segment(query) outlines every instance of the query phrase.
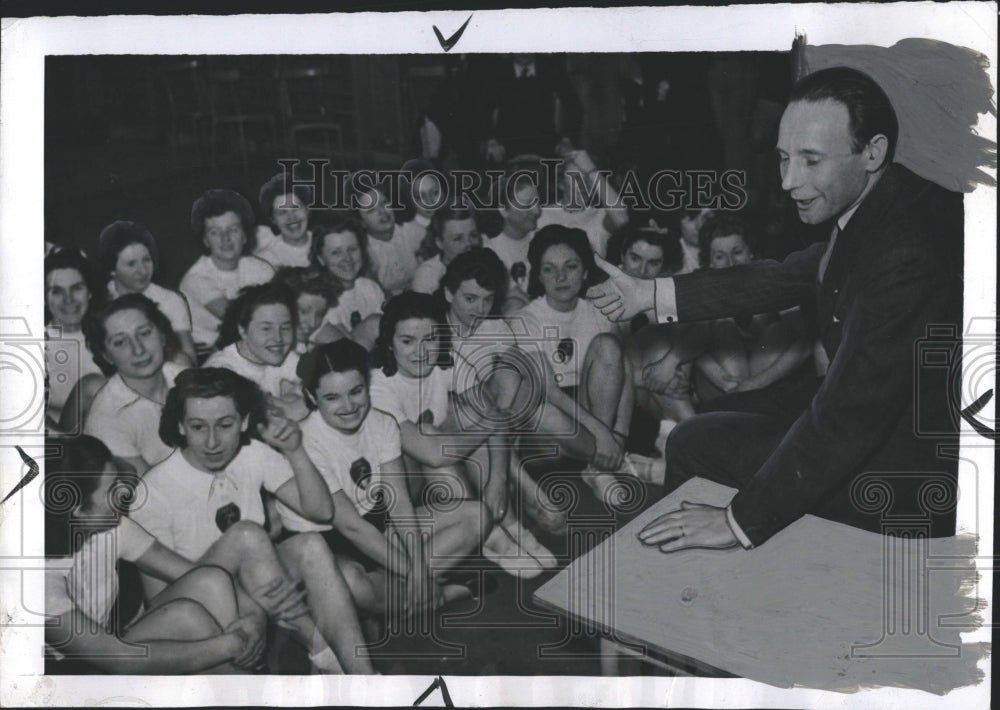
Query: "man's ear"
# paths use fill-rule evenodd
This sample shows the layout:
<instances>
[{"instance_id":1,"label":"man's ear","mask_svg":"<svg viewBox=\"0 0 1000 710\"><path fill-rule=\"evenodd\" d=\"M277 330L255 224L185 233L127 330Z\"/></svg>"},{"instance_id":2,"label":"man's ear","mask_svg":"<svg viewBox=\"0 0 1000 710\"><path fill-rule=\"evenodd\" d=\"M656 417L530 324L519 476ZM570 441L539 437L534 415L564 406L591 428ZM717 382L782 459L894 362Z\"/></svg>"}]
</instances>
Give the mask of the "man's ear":
<instances>
[{"instance_id":1,"label":"man's ear","mask_svg":"<svg viewBox=\"0 0 1000 710\"><path fill-rule=\"evenodd\" d=\"M864 154L866 159L868 172L876 172L885 166L888 154L888 138L883 134L877 134L870 139L864 150Z\"/></svg>"},{"instance_id":2,"label":"man's ear","mask_svg":"<svg viewBox=\"0 0 1000 710\"><path fill-rule=\"evenodd\" d=\"M449 290L446 285L443 289L444 296L446 300L449 305L453 302L454 296Z\"/></svg>"},{"instance_id":3,"label":"man's ear","mask_svg":"<svg viewBox=\"0 0 1000 710\"><path fill-rule=\"evenodd\" d=\"M249 415L242 418L241 427L241 432L244 433L248 431L249 423Z\"/></svg>"}]
</instances>

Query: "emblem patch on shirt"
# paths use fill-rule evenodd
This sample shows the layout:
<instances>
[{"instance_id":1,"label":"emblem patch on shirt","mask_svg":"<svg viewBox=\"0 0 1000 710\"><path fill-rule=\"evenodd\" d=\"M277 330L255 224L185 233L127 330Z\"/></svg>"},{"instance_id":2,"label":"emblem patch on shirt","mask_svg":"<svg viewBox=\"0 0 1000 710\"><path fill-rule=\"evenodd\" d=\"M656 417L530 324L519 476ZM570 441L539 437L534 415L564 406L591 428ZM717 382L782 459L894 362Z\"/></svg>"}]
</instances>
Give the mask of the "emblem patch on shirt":
<instances>
[{"instance_id":1,"label":"emblem patch on shirt","mask_svg":"<svg viewBox=\"0 0 1000 710\"><path fill-rule=\"evenodd\" d=\"M559 364L563 364L567 362L573 357L574 351L574 341L569 338L564 338L558 342L556 350L553 354L554 361Z\"/></svg>"},{"instance_id":2,"label":"emblem patch on shirt","mask_svg":"<svg viewBox=\"0 0 1000 710\"><path fill-rule=\"evenodd\" d=\"M222 533L226 532L230 527L241 519L241 512L239 507L233 502L221 507L216 511L215 520L217 526Z\"/></svg>"},{"instance_id":3,"label":"emblem patch on shirt","mask_svg":"<svg viewBox=\"0 0 1000 710\"><path fill-rule=\"evenodd\" d=\"M370 482L373 468L366 458L362 457L352 462L350 469L350 474L351 478L358 487L362 489L366 489Z\"/></svg>"}]
</instances>

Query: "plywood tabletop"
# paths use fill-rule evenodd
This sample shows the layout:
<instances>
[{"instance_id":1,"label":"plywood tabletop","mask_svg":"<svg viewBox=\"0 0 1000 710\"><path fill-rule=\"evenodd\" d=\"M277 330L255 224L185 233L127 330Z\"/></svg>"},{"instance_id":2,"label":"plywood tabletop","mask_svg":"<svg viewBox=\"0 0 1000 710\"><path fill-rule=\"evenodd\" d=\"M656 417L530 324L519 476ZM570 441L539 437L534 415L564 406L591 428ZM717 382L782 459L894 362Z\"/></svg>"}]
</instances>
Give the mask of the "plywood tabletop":
<instances>
[{"instance_id":1,"label":"plywood tabletop","mask_svg":"<svg viewBox=\"0 0 1000 710\"><path fill-rule=\"evenodd\" d=\"M582 556L537 591L535 599L623 639L639 640L661 655L690 658L736 675L782 687L796 686L847 691L860 687L885 686L916 688L939 694L982 679L976 663L986 653L981 644L962 644L959 632L973 630L982 621L975 614L975 540L970 537L906 540L879 535L811 516L804 517L753 550L688 550L666 554L640 544L636 534L655 517L679 507L682 500L725 506L736 490L701 479L694 479L654 505L605 542Z\"/></svg>"}]
</instances>

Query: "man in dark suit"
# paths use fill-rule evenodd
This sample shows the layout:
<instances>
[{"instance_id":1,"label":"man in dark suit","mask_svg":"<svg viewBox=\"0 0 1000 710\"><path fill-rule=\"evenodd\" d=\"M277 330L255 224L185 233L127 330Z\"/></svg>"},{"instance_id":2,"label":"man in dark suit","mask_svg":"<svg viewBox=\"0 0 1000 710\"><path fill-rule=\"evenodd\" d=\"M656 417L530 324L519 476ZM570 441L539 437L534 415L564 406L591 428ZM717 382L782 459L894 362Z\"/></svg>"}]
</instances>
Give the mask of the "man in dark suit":
<instances>
[{"instance_id":1,"label":"man in dark suit","mask_svg":"<svg viewBox=\"0 0 1000 710\"><path fill-rule=\"evenodd\" d=\"M906 529L915 535L954 534L958 440L956 420L949 396L947 367L921 368L916 358L919 341L961 334L963 229L961 196L946 191L892 162L898 131L897 119L887 96L868 76L846 68L822 70L805 78L794 89L781 121L778 142L782 185L796 205L803 223L829 226L831 239L792 254L781 263L769 261L642 283L599 261L612 278L588 294L607 316L620 321L643 310L661 322L713 319L741 312L769 312L800 304L816 314L816 327L829 363L825 375L813 382L779 383L755 393L741 393L711 412L683 422L670 434L666 451L668 488L697 475L740 488L727 509L688 504L655 520L640 533L641 540L666 552L691 547L756 546L807 512L875 531Z\"/></svg>"}]
</instances>

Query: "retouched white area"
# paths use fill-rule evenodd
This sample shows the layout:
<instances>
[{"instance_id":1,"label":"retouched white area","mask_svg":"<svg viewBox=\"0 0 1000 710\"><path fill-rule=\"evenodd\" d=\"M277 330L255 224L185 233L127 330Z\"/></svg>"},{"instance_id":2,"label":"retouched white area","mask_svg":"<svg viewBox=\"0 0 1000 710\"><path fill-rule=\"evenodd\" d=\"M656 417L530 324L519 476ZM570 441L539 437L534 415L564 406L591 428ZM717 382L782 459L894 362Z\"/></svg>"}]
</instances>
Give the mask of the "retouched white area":
<instances>
[{"instance_id":1,"label":"retouched white area","mask_svg":"<svg viewBox=\"0 0 1000 710\"><path fill-rule=\"evenodd\" d=\"M44 58L46 54L440 53L432 24L448 38L471 13L461 12L289 16L44 18L2 20L0 107L0 316L24 318L31 336L42 337L43 147ZM988 56L992 83L997 84L996 3L874 4L477 11L453 52L567 51L571 52L788 50L796 34L805 34L809 44L870 44L886 47L905 37L928 37L972 48ZM41 677L43 632L38 623L43 590L41 568L43 515L37 480L0 508L0 596L4 625L0 656L0 705L283 705L410 705L434 679L430 677L247 677L235 678ZM848 694L776 689L746 680L709 680L685 678L446 677L450 695L457 705L534 705L871 708L987 707L990 683L988 658L982 665L987 677L979 686L959 689L942 698L916 691L883 688ZM991 332L996 314L996 188L979 187L966 198L966 316ZM992 447L970 430L962 448L960 526L983 534L980 558L984 573L977 596L992 599L988 556L992 555L993 485ZM26 472L12 444L40 457L40 436L5 432L0 422L0 495L5 495ZM0 413L4 419L41 395L36 379L0 367ZM963 406L996 385L995 363L963 384ZM983 117L979 132L996 140L996 118ZM978 417L992 427L996 425L995 399ZM0 332L0 351L6 364L14 338ZM986 626L966 639L990 641ZM968 337L964 346L969 357L980 341ZM424 705L442 705L439 690Z\"/></svg>"}]
</instances>

